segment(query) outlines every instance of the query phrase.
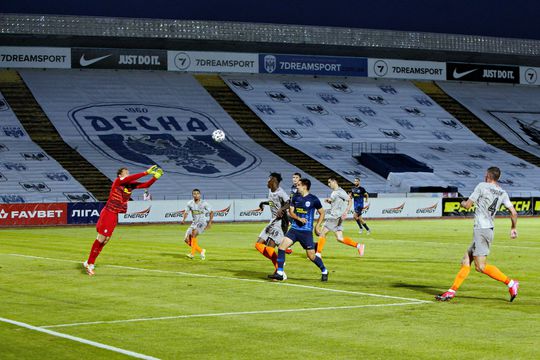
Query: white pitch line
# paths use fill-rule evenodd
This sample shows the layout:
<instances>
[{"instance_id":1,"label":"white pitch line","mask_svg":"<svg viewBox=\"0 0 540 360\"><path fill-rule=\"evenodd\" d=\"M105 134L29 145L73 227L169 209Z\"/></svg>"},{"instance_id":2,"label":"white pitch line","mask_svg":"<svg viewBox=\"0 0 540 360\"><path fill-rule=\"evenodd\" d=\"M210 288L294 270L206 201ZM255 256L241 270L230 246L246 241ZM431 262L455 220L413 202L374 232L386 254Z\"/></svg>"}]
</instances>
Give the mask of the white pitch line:
<instances>
[{"instance_id":1,"label":"white pitch line","mask_svg":"<svg viewBox=\"0 0 540 360\"><path fill-rule=\"evenodd\" d=\"M112 324L133 322L152 321L192 318L205 317L220 317L227 316L250 315L299 312L338 310L354 309L370 307L379 307L400 306L424 304L427 302L404 302L402 303L380 304L368 304L364 305L342 306L322 307L312 308L284 309L235 312L213 313L169 316L149 318L140 318L120 320L102 321L85 322L40 326L40 328L49 328L68 327L85 325L106 324Z\"/></svg>"},{"instance_id":2,"label":"white pitch line","mask_svg":"<svg viewBox=\"0 0 540 360\"><path fill-rule=\"evenodd\" d=\"M285 286L309 289L323 291L348 294L354 295L375 297L415 302L432 303L432 301L418 299L393 296L362 292L343 290L305 285L283 282L275 282L253 279L239 278L192 273L176 271L171 271L154 269L150 269L134 267L115 265L100 265L103 267L111 267L130 270L151 272L199 277L218 279L238 281L261 283L273 285ZM44 257L18 254L4 254L7 255L27 258L31 258L76 263L82 263L79 261Z\"/></svg>"},{"instance_id":3,"label":"white pitch line","mask_svg":"<svg viewBox=\"0 0 540 360\"><path fill-rule=\"evenodd\" d=\"M81 343L119 353L136 358L150 360L160 360L157 358L135 352L100 343L89 340L82 338L73 336L42 328L38 327L25 323L12 320L5 318L0 317L0 321L21 327L40 332Z\"/></svg>"}]
</instances>

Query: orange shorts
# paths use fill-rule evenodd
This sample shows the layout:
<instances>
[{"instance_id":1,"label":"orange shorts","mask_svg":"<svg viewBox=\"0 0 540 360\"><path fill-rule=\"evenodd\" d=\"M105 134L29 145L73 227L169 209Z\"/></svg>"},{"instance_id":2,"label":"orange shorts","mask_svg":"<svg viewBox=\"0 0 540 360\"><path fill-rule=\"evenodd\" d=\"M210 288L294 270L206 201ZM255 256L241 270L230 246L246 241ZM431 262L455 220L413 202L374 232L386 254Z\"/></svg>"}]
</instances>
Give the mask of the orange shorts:
<instances>
[{"instance_id":1,"label":"orange shorts","mask_svg":"<svg viewBox=\"0 0 540 360\"><path fill-rule=\"evenodd\" d=\"M96 227L97 232L102 235L108 237L112 236L112 234L118 222L118 214L111 211L105 208L103 208L100 214L99 220L98 221Z\"/></svg>"}]
</instances>

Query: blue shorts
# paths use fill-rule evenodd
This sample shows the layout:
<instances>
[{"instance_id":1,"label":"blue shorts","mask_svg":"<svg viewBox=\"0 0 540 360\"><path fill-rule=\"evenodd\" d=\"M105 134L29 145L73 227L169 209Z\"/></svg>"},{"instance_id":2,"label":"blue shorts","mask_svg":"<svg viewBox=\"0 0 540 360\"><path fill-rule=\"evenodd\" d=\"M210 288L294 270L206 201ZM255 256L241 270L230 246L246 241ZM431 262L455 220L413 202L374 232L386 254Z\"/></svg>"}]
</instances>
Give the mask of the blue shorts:
<instances>
[{"instance_id":1,"label":"blue shorts","mask_svg":"<svg viewBox=\"0 0 540 360\"><path fill-rule=\"evenodd\" d=\"M298 242L300 243L302 247L306 250L310 250L314 249L313 235L312 231L299 231L294 229L290 229L286 234L285 236L293 241L293 243Z\"/></svg>"},{"instance_id":2,"label":"blue shorts","mask_svg":"<svg viewBox=\"0 0 540 360\"><path fill-rule=\"evenodd\" d=\"M363 204L359 204L359 205L354 207L354 212L358 215L362 215L362 209L364 208Z\"/></svg>"}]
</instances>

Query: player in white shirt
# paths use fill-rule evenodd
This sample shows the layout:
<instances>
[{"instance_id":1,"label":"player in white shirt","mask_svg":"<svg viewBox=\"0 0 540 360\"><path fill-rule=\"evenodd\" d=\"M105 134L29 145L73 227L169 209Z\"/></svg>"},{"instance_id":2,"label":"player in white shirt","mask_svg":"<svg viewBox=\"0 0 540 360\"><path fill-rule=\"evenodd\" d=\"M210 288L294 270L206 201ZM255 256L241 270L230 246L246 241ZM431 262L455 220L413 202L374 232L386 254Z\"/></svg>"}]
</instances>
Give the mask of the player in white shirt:
<instances>
[{"instance_id":1,"label":"player in white shirt","mask_svg":"<svg viewBox=\"0 0 540 360\"><path fill-rule=\"evenodd\" d=\"M360 256L363 256L364 252L364 244L357 243L350 238L343 236L343 226L342 224L351 208L353 200L339 185L335 177L330 177L328 180L328 186L333 190L330 197L324 200L331 205L330 210L325 213L325 222L321 226L319 239L316 248L316 256L320 257L326 241L326 234L329 232L334 232L338 242L354 247L358 250Z\"/></svg>"},{"instance_id":2,"label":"player in white shirt","mask_svg":"<svg viewBox=\"0 0 540 360\"><path fill-rule=\"evenodd\" d=\"M485 175L485 182L479 183L474 190L470 197L465 201L461 201L461 206L466 209L470 209L474 203L476 205L473 235L473 241L464 256L461 263L461 268L456 277L453 284L449 290L435 298L440 301L448 301L455 297L455 293L470 272L471 263L474 262L476 270L489 276L494 279L504 283L508 286L510 297L510 301L513 301L518 294L519 282L508 277L496 267L487 263L487 257L490 253L490 249L493 238L494 218L502 203L509 210L510 214L511 224L510 237L514 240L517 236L517 213L512 204L507 193L497 183L501 173L499 167L489 167Z\"/></svg>"},{"instance_id":3,"label":"player in white shirt","mask_svg":"<svg viewBox=\"0 0 540 360\"><path fill-rule=\"evenodd\" d=\"M282 221L289 207L289 196L280 186L282 179L281 174L275 172L270 174L267 184L269 190L268 201L259 203L259 207L262 211L265 205L269 205L272 216L272 218L270 222L261 232L255 245L255 247L259 252L272 261L272 262L277 270L277 254L274 249L281 241L284 236L284 233Z\"/></svg>"},{"instance_id":4,"label":"player in white shirt","mask_svg":"<svg viewBox=\"0 0 540 360\"><path fill-rule=\"evenodd\" d=\"M193 199L188 202L185 209L182 220L183 225L189 213L192 215L192 222L190 226L186 231L184 240L191 248L191 253L186 255L190 258L193 258L198 251L199 251L201 260L205 260L206 249L200 248L198 244L198 236L211 227L214 213L210 205L205 200L201 200L201 193L199 189L193 189L192 194Z\"/></svg>"}]
</instances>

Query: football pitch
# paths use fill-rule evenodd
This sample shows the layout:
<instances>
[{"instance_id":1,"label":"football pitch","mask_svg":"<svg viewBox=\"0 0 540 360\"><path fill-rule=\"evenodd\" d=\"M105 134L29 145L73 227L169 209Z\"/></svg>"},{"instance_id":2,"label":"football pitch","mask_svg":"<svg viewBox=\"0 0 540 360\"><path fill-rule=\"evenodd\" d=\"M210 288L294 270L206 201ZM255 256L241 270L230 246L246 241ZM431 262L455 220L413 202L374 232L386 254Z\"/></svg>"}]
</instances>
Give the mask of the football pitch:
<instances>
[{"instance_id":1,"label":"football pitch","mask_svg":"<svg viewBox=\"0 0 540 360\"><path fill-rule=\"evenodd\" d=\"M365 257L359 257L356 249L337 243L330 234L322 257L329 271L329 283L321 283L319 269L309 261L298 244L293 247L294 253L287 256L285 270L289 279L282 283L269 282L265 277L273 271L272 263L255 250L254 243L264 223L234 224L216 224L199 238L199 244L208 251L206 260L186 258L189 248L182 241L186 225L120 225L96 262L96 276L88 277L80 264L86 259L95 235L95 227L55 227L0 230L0 359L113 359L119 358L200 359L255 359L276 358L299 359L437 359L540 359L538 340L540 325L539 218L519 218L518 223L519 238L509 239L510 220L496 219L495 238L489 262L521 283L519 296L510 304L507 288L502 284L473 270L451 302L435 302L433 297L449 288L459 268L459 262L471 240L473 219L368 221L373 234L358 234L356 223L346 221L344 233L366 244Z\"/></svg>"}]
</instances>

